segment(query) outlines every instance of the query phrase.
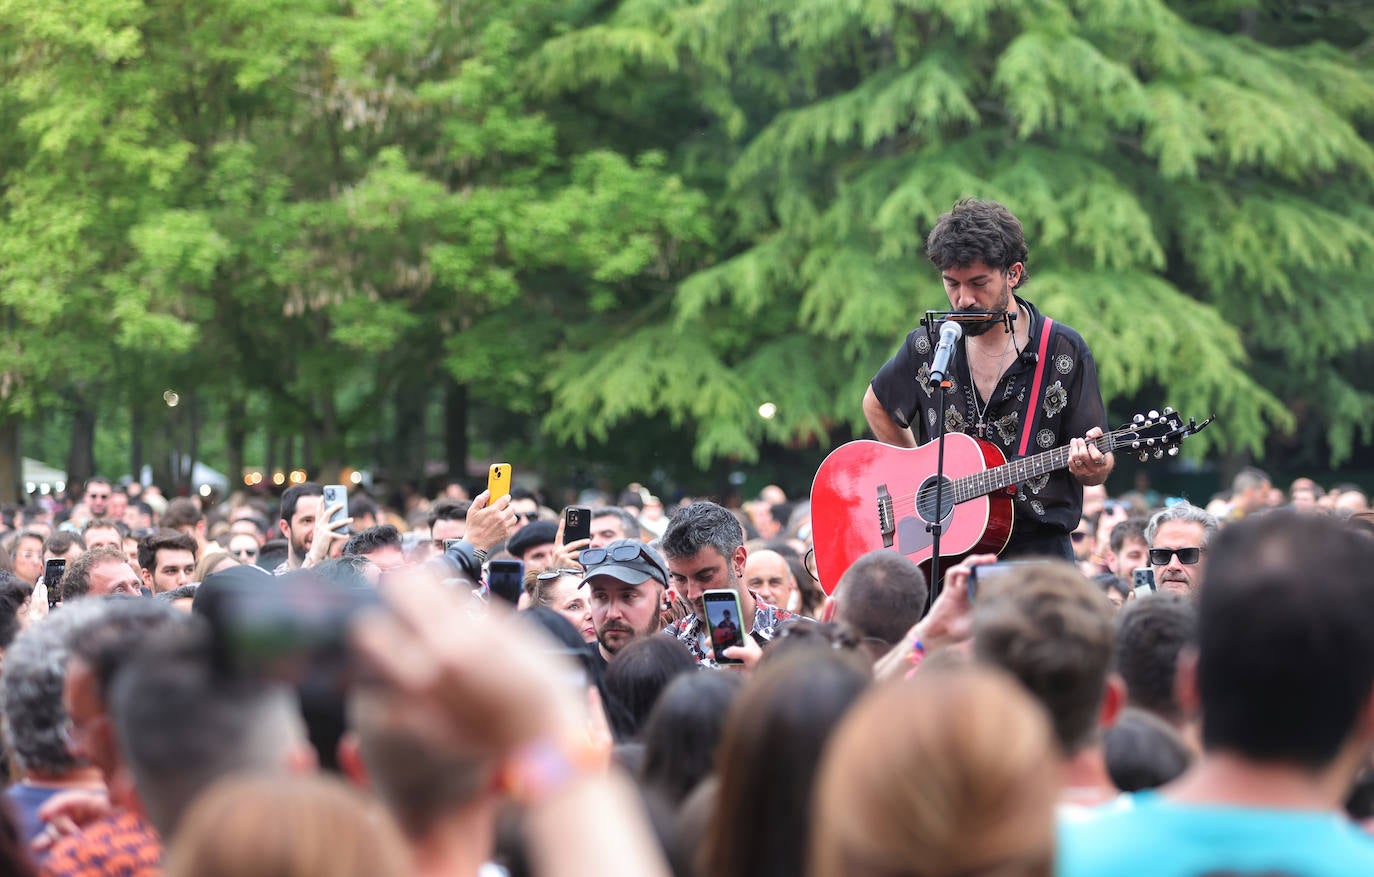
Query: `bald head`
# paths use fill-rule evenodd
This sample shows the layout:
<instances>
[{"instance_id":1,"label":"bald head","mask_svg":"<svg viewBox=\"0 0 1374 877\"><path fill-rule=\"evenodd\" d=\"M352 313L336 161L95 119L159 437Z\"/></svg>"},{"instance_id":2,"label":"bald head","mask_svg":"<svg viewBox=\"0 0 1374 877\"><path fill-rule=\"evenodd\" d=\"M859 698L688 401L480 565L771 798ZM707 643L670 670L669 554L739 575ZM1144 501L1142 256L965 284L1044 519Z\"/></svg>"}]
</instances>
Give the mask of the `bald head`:
<instances>
[{"instance_id":1,"label":"bald head","mask_svg":"<svg viewBox=\"0 0 1374 877\"><path fill-rule=\"evenodd\" d=\"M788 609L794 594L798 594L798 585L787 561L777 552L765 549L748 555L745 566L743 578L746 587L765 601L779 608Z\"/></svg>"}]
</instances>

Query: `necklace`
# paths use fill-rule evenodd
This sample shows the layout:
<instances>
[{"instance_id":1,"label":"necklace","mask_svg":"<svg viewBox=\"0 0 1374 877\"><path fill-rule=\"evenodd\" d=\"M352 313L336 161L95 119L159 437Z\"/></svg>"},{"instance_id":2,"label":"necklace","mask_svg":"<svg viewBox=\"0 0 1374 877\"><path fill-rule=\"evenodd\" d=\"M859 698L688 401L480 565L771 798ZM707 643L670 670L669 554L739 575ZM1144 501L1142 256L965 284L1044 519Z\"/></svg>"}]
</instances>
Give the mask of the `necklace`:
<instances>
[{"instance_id":1,"label":"necklace","mask_svg":"<svg viewBox=\"0 0 1374 877\"><path fill-rule=\"evenodd\" d=\"M986 438L988 426L987 421L987 413L1005 370L1003 365L1008 355L1016 349L1015 343L1016 339L1013 331L1004 350L996 359L996 376L991 390L988 394L985 402L980 407L978 402L979 394L977 383L972 370L972 359L966 346L965 353L966 367L969 377L969 390L976 419L974 427L979 438ZM1018 304L1018 313L1020 309Z\"/></svg>"}]
</instances>

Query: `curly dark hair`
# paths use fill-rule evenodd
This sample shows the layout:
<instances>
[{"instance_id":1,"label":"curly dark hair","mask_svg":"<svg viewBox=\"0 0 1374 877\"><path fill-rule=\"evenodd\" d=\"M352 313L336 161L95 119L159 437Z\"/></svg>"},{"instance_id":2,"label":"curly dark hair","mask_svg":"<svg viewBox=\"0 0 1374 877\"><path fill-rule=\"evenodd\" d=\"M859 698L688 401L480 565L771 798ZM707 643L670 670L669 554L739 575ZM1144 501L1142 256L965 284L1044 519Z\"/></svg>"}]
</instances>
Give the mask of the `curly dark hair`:
<instances>
[{"instance_id":1,"label":"curly dark hair","mask_svg":"<svg viewBox=\"0 0 1374 877\"><path fill-rule=\"evenodd\" d=\"M1021 223L1007 208L998 202L967 198L957 202L949 212L941 215L926 241L927 258L941 271L982 262L992 268L1005 271L1017 262L1028 263L1028 254ZM1029 281L1029 271L1023 268L1017 288Z\"/></svg>"}]
</instances>

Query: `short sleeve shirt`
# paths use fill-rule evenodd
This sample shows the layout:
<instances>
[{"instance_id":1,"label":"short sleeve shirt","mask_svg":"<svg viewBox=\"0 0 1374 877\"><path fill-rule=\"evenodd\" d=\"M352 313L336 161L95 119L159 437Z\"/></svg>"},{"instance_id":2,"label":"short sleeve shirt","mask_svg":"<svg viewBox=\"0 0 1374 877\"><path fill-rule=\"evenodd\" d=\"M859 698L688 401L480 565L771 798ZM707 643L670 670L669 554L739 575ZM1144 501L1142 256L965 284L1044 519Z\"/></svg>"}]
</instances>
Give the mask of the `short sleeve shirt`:
<instances>
[{"instance_id":1,"label":"short sleeve shirt","mask_svg":"<svg viewBox=\"0 0 1374 877\"><path fill-rule=\"evenodd\" d=\"M708 655L705 646L707 630L694 612L666 628L664 632L673 636L686 645L700 666L706 668L719 667ZM796 617L791 613L773 606L751 591L756 605L754 620L750 634L761 647L772 640L781 624Z\"/></svg>"},{"instance_id":2,"label":"short sleeve shirt","mask_svg":"<svg viewBox=\"0 0 1374 877\"><path fill-rule=\"evenodd\" d=\"M943 413L936 411L936 391L928 381L935 347L924 328L914 329L871 381L875 396L895 423L911 428L919 445L934 439L939 415L943 414L946 431L963 433L986 439L996 445L1008 459L1020 456L1023 432L1029 418L1031 433L1026 455L1057 448L1094 427L1108 428L1093 357L1084 339L1073 329L1054 320L1048 339L1041 337L1047 321L1028 301L1016 298L1032 322L1027 346L1000 379L991 399L983 400L972 380L963 340L955 348ZM1067 534L1079 525L1082 506L1082 486L1065 468L1026 481L1017 487L1013 540L1041 534ZM1030 400L1043 340L1046 344L1040 393Z\"/></svg>"}]
</instances>

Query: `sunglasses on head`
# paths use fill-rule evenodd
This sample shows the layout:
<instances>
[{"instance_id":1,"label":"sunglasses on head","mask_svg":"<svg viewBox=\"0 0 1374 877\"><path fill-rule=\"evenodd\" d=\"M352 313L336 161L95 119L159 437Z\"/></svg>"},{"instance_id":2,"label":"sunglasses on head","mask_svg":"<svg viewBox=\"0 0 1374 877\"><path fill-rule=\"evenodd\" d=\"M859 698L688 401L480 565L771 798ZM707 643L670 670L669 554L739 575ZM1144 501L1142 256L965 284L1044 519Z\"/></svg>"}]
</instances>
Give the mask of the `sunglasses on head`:
<instances>
[{"instance_id":1,"label":"sunglasses on head","mask_svg":"<svg viewBox=\"0 0 1374 877\"><path fill-rule=\"evenodd\" d=\"M611 549L603 548L588 548L580 552L579 560L587 568L610 561L624 562L634 560L643 556L648 559L641 547L630 545L621 545Z\"/></svg>"},{"instance_id":2,"label":"sunglasses on head","mask_svg":"<svg viewBox=\"0 0 1374 877\"><path fill-rule=\"evenodd\" d=\"M1149 549L1148 556L1151 564L1157 566L1163 566L1168 564L1171 557L1176 555L1180 563L1184 565L1192 565L1198 563L1203 549L1196 547L1176 549L1160 548Z\"/></svg>"},{"instance_id":3,"label":"sunglasses on head","mask_svg":"<svg viewBox=\"0 0 1374 877\"><path fill-rule=\"evenodd\" d=\"M557 568L543 571L537 574L536 580L540 582L552 581L565 576L571 576L580 578L583 574L583 569Z\"/></svg>"}]
</instances>

